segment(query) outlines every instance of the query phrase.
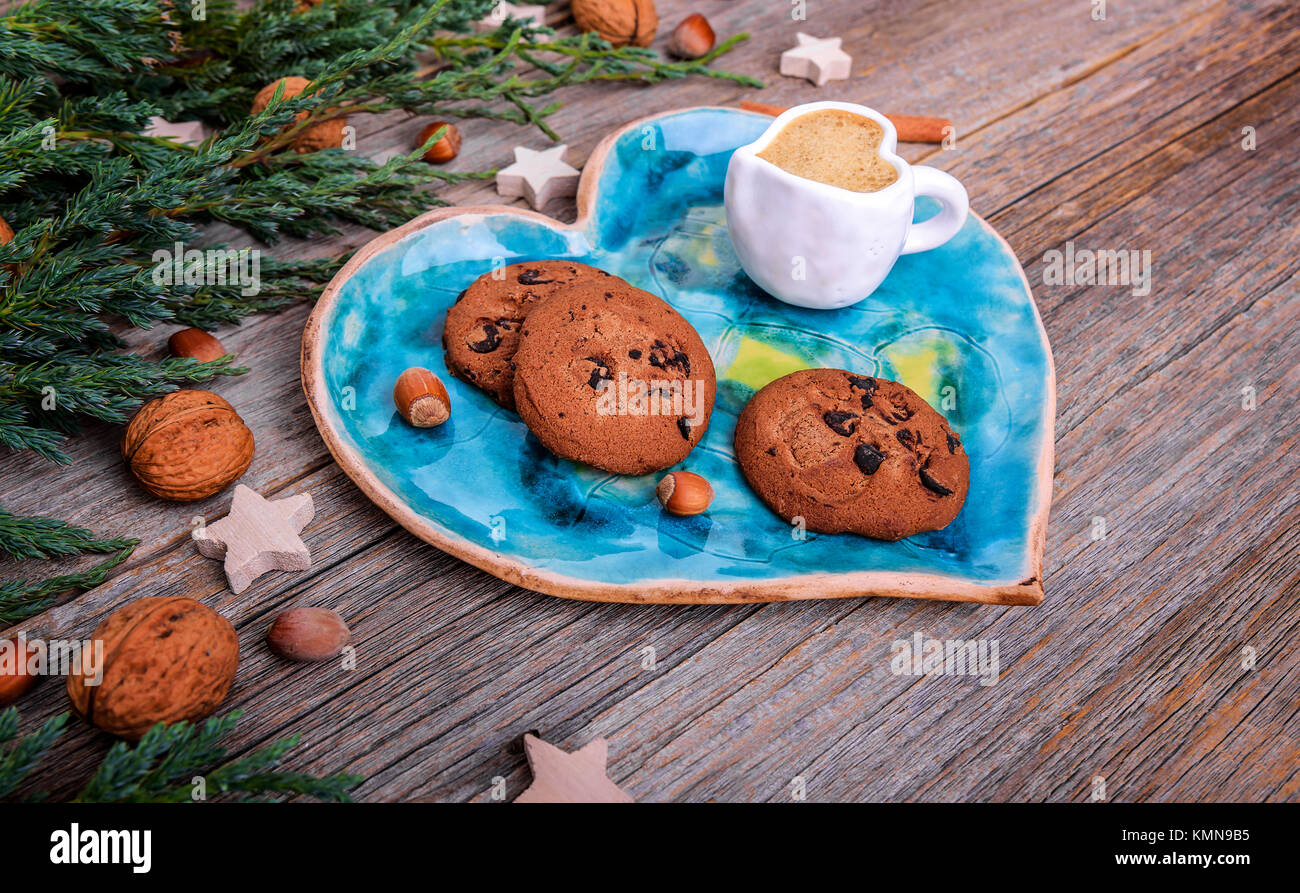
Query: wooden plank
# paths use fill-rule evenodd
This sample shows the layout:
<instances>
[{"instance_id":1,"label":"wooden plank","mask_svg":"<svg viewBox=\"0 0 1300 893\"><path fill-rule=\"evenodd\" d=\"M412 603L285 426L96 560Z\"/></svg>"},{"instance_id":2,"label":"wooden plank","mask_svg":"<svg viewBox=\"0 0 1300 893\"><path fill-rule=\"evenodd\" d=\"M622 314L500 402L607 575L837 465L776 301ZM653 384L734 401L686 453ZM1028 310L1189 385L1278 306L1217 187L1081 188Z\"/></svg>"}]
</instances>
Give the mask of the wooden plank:
<instances>
[{"instance_id":1,"label":"wooden plank","mask_svg":"<svg viewBox=\"0 0 1300 893\"><path fill-rule=\"evenodd\" d=\"M817 10L808 23L795 24L786 8L754 2L720 5L709 13L719 35L749 30L754 36L722 61L727 68L764 78L770 87L760 92L711 79L695 78L647 89L632 85L583 85L563 93L566 104L553 123L571 144L571 158L579 162L607 132L626 122L631 107L639 114L699 104L736 104L741 96L788 104L833 96L872 102L859 80L823 89L776 74L778 56L801 27L844 34L847 48L870 63L854 72L901 111L963 109L958 125L963 130L1002 114L1026 97L1055 88L1176 22L1180 13L1196 4L1167 0L1115 15L1106 23L1091 22L1085 9L1041 8L1034 0L1022 0L995 15L952 1L912 12L880 3L865 20L861 9L849 4ZM122 529L160 531L160 545L174 544L194 513L183 507L163 506L137 492L115 456L117 429L103 426L69 445L75 464L62 470L30 456L17 456L0 474L6 506L18 512L43 512L100 529L112 517ZM295 412L286 419L279 412L296 385L296 354L285 346L302 328L305 312L294 310L218 333L254 372L240 380L222 380L213 386L245 414L260 438L250 484L261 490L276 482L261 479L262 469L277 469L280 481L307 473L326 461L323 446L311 431L301 451L288 449L289 441L302 437L303 401L291 399ZM465 146L450 170L473 170L508 163L513 144L541 145L545 138L506 123L475 120L463 123ZM374 157L409 149L425 120L400 113L356 117L360 150ZM356 248L374 235L358 227L346 227L343 235L332 239L286 242L275 251L287 257L314 257ZM500 202L490 183L467 182L443 191L455 203ZM679 18L694 10L688 3L661 3L661 42ZM160 355L171 328L156 333L133 333L132 342ZM965 58L997 58L995 67L981 73L976 91ZM563 219L573 219L572 204L561 202L549 209ZM213 227L213 239L238 239L234 229ZM548 21L564 24L563 5L551 7ZM220 497L197 506L199 513L210 513L221 506ZM153 549L152 538L138 549L137 561ZM70 506L65 493L79 494Z\"/></svg>"},{"instance_id":2,"label":"wooden plank","mask_svg":"<svg viewBox=\"0 0 1300 893\"><path fill-rule=\"evenodd\" d=\"M1203 351L1188 354L1145 382L1115 410L1153 412L1168 434L1159 444L1146 437L1134 449L1162 470L1159 481L1134 482L1130 463L1111 467L1114 427L1110 420L1091 420L1071 437L1085 442L1069 451L1099 490L1092 505L1109 506L1111 532L1104 541L1088 542L1086 562L1050 551L1049 590L1061 594L1038 610L922 611L900 618L897 607L866 603L833 629L808 639L756 678L744 675L752 645L743 626L709 646L699 660L724 679L750 679L665 742L655 736L682 714L651 696L624 701L593 719L587 730L607 736L616 755L622 742L652 741L653 752L615 761L612 776L639 798L781 799L792 776L803 773L814 799L896 798L1087 799L1093 774L1104 775L1111 799L1225 796L1212 780L1238 767L1234 754L1210 750L1221 739L1258 760L1230 789L1231 798L1279 798L1296 766L1294 705L1300 689L1289 639L1297 619L1296 593L1300 590L1300 502L1294 494L1300 463L1277 458L1295 453L1297 434L1277 444L1272 433L1289 412L1284 396L1300 385L1300 340L1285 302L1261 301L1257 311L1233 321ZM1004 681L986 690L968 679L895 677L888 672L889 643L919 630L938 638L988 637L1002 643ZM1225 379L1245 366L1276 385L1253 414L1235 409L1221 379L1203 372L1214 365L1226 366ZM1225 567L1224 556L1261 529L1283 532ZM696 693L703 681L685 671L663 682L663 691ZM1270 656L1248 675L1234 662L1245 643ZM1256 351L1274 330L1287 334L1266 357ZM1239 725L1245 714L1277 723L1253 729ZM824 741L826 752L809 761L805 741ZM1205 763L1198 778L1184 775L1197 762ZM1164 450L1184 457L1166 464ZM1083 517L1065 530L1088 528ZM724 694L720 684L702 703Z\"/></svg>"},{"instance_id":3,"label":"wooden plank","mask_svg":"<svg viewBox=\"0 0 1300 893\"><path fill-rule=\"evenodd\" d=\"M1295 655L1284 648L1297 627L1299 478L1288 396L1297 391L1296 260L1294 162L1296 83L1285 70L1296 21L1275 4L1245 11L1220 4L1149 7L1151 18L1117 21L1120 31L1074 25L1066 4L1040 13L1027 4L966 39L955 25L923 36L924 12L968 22L986 11L936 3L909 11L881 8L866 46L918 47L918 60L869 74L901 96L925 97L925 73L945 100L973 109L958 151L936 158L1002 207L1000 219L1038 282L1042 252L1068 234L1082 245L1158 247L1156 289L1140 302L1117 288L1037 289L1057 354L1063 409L1045 607L1031 611L882 601L677 609L567 603L512 589L397 532L327 461L301 406L292 340L305 315L300 308L222 335L255 359L256 375L219 386L259 432L258 490L285 493L311 488L319 518L305 533L318 561L310 575L270 574L238 598L223 589L218 565L199 559L186 539L186 509L151 520L159 504L143 500L124 515L151 533L150 547L105 586L28 624L34 632L84 635L109 608L143 594L192 593L232 618L245 656L231 704L247 710L235 743L239 752L291 731L305 735L294 768L363 772L362 798L481 799L496 774L518 793L528 781L517 736L531 729L568 750L599 734L610 738L610 777L639 799L788 799L791 778L804 776L811 800L873 797L1086 799L1092 774L1104 774L1112 799L1296 797ZM352 674L276 661L260 641L275 612L295 602L336 606L354 627L361 665ZM888 645L919 630L938 638L997 638L1003 679L988 689L967 678L893 676ZM82 440L84 472L0 471L31 502L87 486L86 519L122 500L128 481L100 483L114 434ZM75 791L109 742L79 724L27 787ZM566 114L588 149L629 106L584 88ZM1273 154L1255 154L1245 166L1221 145L1238 121L1267 120ZM976 90L962 65L930 51L990 53L1016 42L1019 62L992 65L989 84ZM25 727L65 707L60 687L48 681L23 703ZM412 121L372 131L362 143L403 142ZM755 97L789 103L810 87L784 83ZM774 51L796 28L784 21L763 26ZM1256 672L1233 670L1245 643L1261 655ZM1255 384L1259 408L1240 410L1240 383ZM1204 64L1198 72L1163 62L1173 50ZM726 9L764 22L762 6L730 3ZM1107 517L1107 539L1089 538L1092 516ZM655 669L642 669L642 647L655 647ZM671 93L717 87L688 82L667 87ZM1069 141L1043 127L1072 125ZM1012 152L1032 146L1022 171ZM951 107L899 109L952 114Z\"/></svg>"},{"instance_id":4,"label":"wooden plank","mask_svg":"<svg viewBox=\"0 0 1300 893\"><path fill-rule=\"evenodd\" d=\"M1056 236L1085 214L1100 216L1136 197L1108 182L1128 166L1218 116L1295 70L1300 47L1300 10L1286 1L1262 5L1250 19L1243 19L1239 11L1217 7L1179 23L1160 41L1143 43L1112 63L1099 78L1086 78L1050 93L1013 115L995 121L959 138L956 150L927 152L926 163L938 164L963 181L979 184L971 203L1019 247L1021 232L1032 220ZM1240 130L1221 134L1225 144L1239 144ZM1169 53L1170 44L1183 47L1180 53ZM1033 231L1026 238L1037 239L1041 231ZM1257 120L1266 135L1270 127Z\"/></svg>"},{"instance_id":5,"label":"wooden plank","mask_svg":"<svg viewBox=\"0 0 1300 893\"><path fill-rule=\"evenodd\" d=\"M1138 542L1135 546L1141 550L1163 542L1160 538L1165 532L1160 524L1166 517L1170 506L1166 503L1162 504L1157 500L1154 507L1145 518L1138 519L1137 531L1149 539L1145 542ZM1114 420L1108 420L1101 432L1102 443L1096 445L1095 454L1099 457L1097 469L1085 469L1089 480L1098 481L1109 481L1114 479L1115 475L1107 472L1106 466L1114 456L1103 448L1106 440L1114 434ZM1233 249L1244 250L1254 243L1254 232L1249 225L1256 221L1250 221L1246 226L1239 230L1229 227L1227 233L1233 235L1233 241L1222 237L1222 243L1229 252ZM1237 396L1234 390L1225 392L1221 382L1204 382L1198 365L1194 365L1192 374L1210 394L1217 394L1222 401L1217 406L1221 409L1225 404L1224 399L1229 406ZM686 789L676 788L667 793L672 794L695 796L706 794L717 796L748 796L755 793L751 790L703 791L694 788ZM1286 393L1288 381L1271 379L1272 369L1265 368L1259 370L1261 381L1270 383L1265 387L1261 391L1269 394ZM1284 528L1289 523L1294 523L1293 517L1263 517L1255 516L1245 520L1246 530L1253 529L1255 525L1267 526L1278 525ZM1167 491L1171 484L1176 488L1178 477L1175 468L1172 472L1166 464L1153 465L1160 470L1158 485L1161 492ZM1242 194L1248 199L1270 183L1271 178L1261 173L1254 182L1241 184ZM587 729L588 732L611 735L616 745L623 735L613 736L615 732L626 732L601 721L602 718L593 721L593 725ZM1212 430L1222 430L1216 439L1217 444L1230 443L1237 447L1243 447L1239 432L1232 429L1220 429L1215 425ZM1259 288L1264 294L1276 287L1276 283L1268 278L1252 280L1239 280L1238 284L1246 289ZM1180 504L1205 497L1204 487L1188 487L1176 497ZM1177 562L1169 562L1168 555L1155 552L1158 560L1164 562L1163 573L1170 575L1180 574L1180 568ZM694 691L695 679L676 679L670 687L674 691ZM1236 292L1227 292L1227 302L1241 301L1246 302L1257 299L1258 294ZM682 763L676 763L665 768L664 775L674 778L686 777ZM768 692L766 697L760 697L751 693L743 696L737 695L736 699L742 705L751 705L757 701L764 702L771 696ZM1190 399L1192 406L1214 406L1213 401L1205 399L1208 395L1193 393ZM1234 347L1228 355L1234 357L1249 357L1251 361L1257 364L1259 358ZM1175 442L1169 445L1169 452L1175 455L1186 452L1186 445ZM1288 107L1288 102L1285 96L1265 97L1272 101L1275 106ZM626 706L628 712L637 715L643 715L638 705L630 703L619 705L620 709ZM1217 244L1224 234L1214 229L1204 234L1207 239L1214 240ZM707 741L692 749L692 753L697 753L701 750L708 752L715 741ZM1286 411L1286 405L1274 403L1272 409L1275 414L1271 420L1276 426L1277 418L1276 413ZM1294 467L1282 470L1283 480L1294 480L1296 476ZM1157 418L1151 422L1151 430L1163 431L1167 423L1163 423ZM1190 154L1185 146L1173 145L1169 151L1175 154ZM1224 533L1224 539L1242 535L1243 529L1235 528ZM1114 622L1115 616L1108 613L1098 622L1104 626ZM1194 288L1197 283L1192 279L1184 279L1177 286ZM1091 350L1095 354L1096 340L1081 345L1080 350ZM1279 353L1283 358L1294 354L1286 349L1291 345L1282 345ZM1204 609L1204 604L1196 604L1190 611L1199 616ZM1285 244L1278 255L1288 261L1293 255L1288 254ZM1289 587L1294 588L1294 580L1283 580L1283 592ZM1135 466L1138 471L1143 471L1147 464L1135 460ZM1290 138L1292 132L1284 129L1280 134L1283 140ZM1256 426L1261 422L1266 430L1269 425L1268 418L1255 421ZM721 662L716 654L710 665L716 668ZM732 730L728 728L723 736L727 740L732 740ZM879 787L868 792L876 797L883 792ZM1211 335L1217 330L1212 322L1206 329ZM1275 320L1265 325L1265 330L1276 326L1279 321ZM882 752L897 753L899 749L895 748L882 748ZM1041 646L1047 639L1041 639L1034 644L1039 647L1037 653L1041 653ZM1113 654L1103 653L1103 658L1107 661L1113 661ZM1239 271L1232 270L1224 274L1236 277ZM1263 241L1268 244L1268 237L1274 233L1265 232ZM1212 282L1208 288L1212 289L1224 283ZM1185 351L1178 361L1186 359L1191 353ZM1190 477L1194 483L1201 480L1193 473ZM849 654L850 659L844 662L853 666L853 655ZM1071 617L1068 622L1075 625L1079 619ZM1148 412L1145 408L1148 404L1139 401L1138 405ZM641 764L639 772L646 773L645 764ZM1290 308L1283 308L1283 313L1294 313ZM1203 426L1195 426L1192 431L1204 430ZM1151 527L1145 529L1140 525L1151 522ZM752 766L748 770L743 777L748 777L752 772ZM1104 362L1104 357L1099 359L1094 356L1094 362ZM746 749L747 756L752 752L752 745ZM1155 486L1157 482L1143 485L1149 488ZM855 790L852 794L861 795L863 791ZM1230 176L1230 172L1223 172L1220 176ZM894 791L884 791L890 795L900 792ZM1205 554L1212 554L1212 549L1207 548ZM1188 172L1188 177L1201 171ZM1284 373L1294 378L1293 371ZM1129 580L1124 580L1121 585L1129 585ZM1211 182L1202 181L1198 176L1195 182ZM816 694L823 696L827 693L823 691ZM1005 756L1005 751L999 751L1000 756ZM1271 792L1266 789L1262 792L1266 795ZM1184 591L1174 595L1187 595ZM1283 691L1282 696L1286 697L1289 693ZM738 674L723 673L733 677ZM1197 357L1199 362L1204 363L1203 359ZM663 788L654 788L662 793ZM1194 320L1194 314L1187 314ZM1285 284L1280 290L1285 292ZM858 740L849 735L850 740ZM722 654L723 659L730 655ZM810 699L816 703L815 696ZM739 773L731 772L733 777ZM1190 554L1198 554L1193 550ZM1274 765L1290 765L1284 763ZM638 791L639 797L644 795ZM1086 524L1081 526L1086 530ZM1229 473L1232 478L1237 477ZM1092 302L1095 308L1096 301Z\"/></svg>"}]
</instances>

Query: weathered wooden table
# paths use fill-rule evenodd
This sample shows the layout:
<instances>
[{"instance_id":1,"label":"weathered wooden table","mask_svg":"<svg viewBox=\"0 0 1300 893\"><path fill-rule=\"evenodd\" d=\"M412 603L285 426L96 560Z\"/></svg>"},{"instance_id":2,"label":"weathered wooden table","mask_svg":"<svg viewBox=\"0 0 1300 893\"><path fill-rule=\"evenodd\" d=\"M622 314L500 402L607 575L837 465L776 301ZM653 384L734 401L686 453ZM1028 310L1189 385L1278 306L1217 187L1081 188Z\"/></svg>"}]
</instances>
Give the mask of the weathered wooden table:
<instances>
[{"instance_id":1,"label":"weathered wooden table","mask_svg":"<svg viewBox=\"0 0 1300 893\"><path fill-rule=\"evenodd\" d=\"M894 112L947 115L958 124L956 148L906 146L907 157L947 169L966 183L974 206L1006 236L1028 271L1054 347L1059 383L1056 474L1042 607L1009 608L883 599L675 608L573 603L516 589L418 542L368 503L331 460L312 424L299 385L298 342L308 305L219 334L253 372L216 384L256 431L259 452L244 482L267 494L312 491L318 515L305 536L316 558L310 573L267 575L238 597L226 589L218 563L198 557L188 535L192 516L213 520L227 509L229 492L193 506L147 499L124 472L110 428L75 441L71 468L9 456L0 475L3 503L144 541L110 582L23 625L33 635L85 637L106 612L140 595L184 594L211 604L238 626L244 659L228 706L243 709L235 751L301 732L292 768L361 773L360 799L487 800L494 776L505 777L510 798L529 782L519 737L529 729L570 750L599 734L610 739L610 776L640 800L784 800L801 777L809 800L964 799L1087 800L1102 789L1110 800L1298 799L1300 590L1300 223L1300 6L1292 2L1114 2L1097 21L1102 2L811 2L805 22L792 21L790 3L661 0L660 41L687 12L704 11L721 34L754 34L724 65L765 79L762 92L698 78L656 88L573 89L553 122L580 162L605 133L633 117L680 106L845 98ZM353 671L279 661L263 643L271 617L294 602L335 607L351 622L360 665ZM925 637L997 640L1002 671L995 686L970 677L893 675L888 666L892 641ZM1154 269L1149 294L1127 285L1044 285L1045 252L1075 247L1151 251ZM799 31L844 37L855 77L820 88L777 75L778 57ZM78 723L27 786L74 793L111 742ZM544 138L503 124L468 121L459 170L502 165L515 143L541 147ZM408 145L424 121L393 116L360 121L362 150L376 154ZM25 729L67 706L62 685L48 681L22 702ZM355 228L340 238L279 249L306 256L340 252L373 237ZM447 194L456 203L496 201L489 187L469 183ZM564 3L551 5L553 21L570 25ZM159 351L167 331L139 342Z\"/></svg>"}]
</instances>

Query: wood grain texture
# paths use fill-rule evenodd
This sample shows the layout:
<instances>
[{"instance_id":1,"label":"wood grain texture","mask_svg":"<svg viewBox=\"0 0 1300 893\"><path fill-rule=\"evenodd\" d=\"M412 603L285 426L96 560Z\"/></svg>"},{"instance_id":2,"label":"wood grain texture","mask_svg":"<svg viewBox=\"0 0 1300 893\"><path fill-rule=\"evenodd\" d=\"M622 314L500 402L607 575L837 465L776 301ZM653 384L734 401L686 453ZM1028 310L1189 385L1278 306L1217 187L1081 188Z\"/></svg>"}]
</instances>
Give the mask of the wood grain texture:
<instances>
[{"instance_id":1,"label":"wood grain texture","mask_svg":"<svg viewBox=\"0 0 1300 893\"><path fill-rule=\"evenodd\" d=\"M296 354L306 306L218 333L253 373L214 384L256 431L259 451L243 482L269 496L311 490L318 515L304 537L316 560L309 574L270 573L237 597L189 541L190 517L219 518L227 496L188 506L165 505L140 494L115 455L116 431L104 426L72 444L75 465L56 469L28 457L6 458L0 476L4 504L144 537L136 556L104 585L23 625L33 635L85 636L111 609L141 595L189 595L222 612L239 630L243 660L229 704L245 711L232 748L238 754L291 731L304 735L292 768L363 773L361 799L489 800L493 777L505 777L509 800L530 783L520 737L530 731L569 751L599 736L609 740L609 777L638 800L786 800L799 776L810 800L1086 800L1100 775L1112 800L1300 800L1300 653L1300 443L1294 397L1300 390L1300 112L1300 11L1293 3L1157 2L1109 5L1107 22L1090 21L1090 4L1026 0L990 6L953 1L810 4L808 22L790 22L788 5L741 0L708 6L662 0L660 46L681 16L703 10L720 35L748 28L755 36L724 62L769 82L760 92L698 78L655 88L574 88L553 122L580 164L604 134L634 117L682 106L838 98L956 122L957 149L905 146L905 156L952 171L1026 264L1056 354L1059 400L1055 489L1044 572L1050 600L1034 609L879 600L674 607L566 602L516 589L418 542L373 508L329 459L300 394ZM358 668L291 664L273 657L263 640L273 616L294 603L336 608L353 629ZM1044 253L1072 241L1079 247L1152 251L1151 293L1134 296L1131 286L1043 285ZM982 639L999 643L999 681L984 687L974 677L894 675L890 646L919 632L937 639ZM843 35L856 75L822 88L776 75L777 59L798 31ZM111 742L76 724L24 789L75 793ZM457 170L503 165L515 144L543 147L544 139L498 122L466 121ZM393 115L358 121L361 149L378 156L408 147L425 120ZM47 680L21 701L25 729L67 707L61 685ZM295 257L334 253L366 243L374 234L352 227L335 239L277 248ZM490 185L466 183L445 193L460 205L495 201ZM164 331L136 338L147 350L163 349ZM1244 126L1257 128L1257 149L1240 148ZM566 5L553 4L549 21L567 22ZM546 210L572 221L571 203Z\"/></svg>"}]
</instances>

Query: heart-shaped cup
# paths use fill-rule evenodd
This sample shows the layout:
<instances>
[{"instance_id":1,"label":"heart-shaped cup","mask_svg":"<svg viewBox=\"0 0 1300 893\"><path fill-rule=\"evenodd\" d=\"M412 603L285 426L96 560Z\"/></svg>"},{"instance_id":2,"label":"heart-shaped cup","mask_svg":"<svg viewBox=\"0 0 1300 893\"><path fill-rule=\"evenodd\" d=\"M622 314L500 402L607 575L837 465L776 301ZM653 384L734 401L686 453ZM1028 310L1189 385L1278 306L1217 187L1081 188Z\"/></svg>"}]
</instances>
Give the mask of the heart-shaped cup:
<instances>
[{"instance_id":1,"label":"heart-shaped cup","mask_svg":"<svg viewBox=\"0 0 1300 893\"><path fill-rule=\"evenodd\" d=\"M886 116L862 105L828 101L795 106L777 117L758 140L736 150L729 163L724 192L729 234L743 269L761 288L783 301L798 306L823 309L843 308L865 299L882 283L900 255L933 249L948 241L963 227L968 211L968 195L960 182L940 169L910 165L896 154L897 132ZM795 174L759 155L793 122L803 116L827 110L845 112L875 121L883 132L876 154L898 174L892 183L871 191L857 191ZM912 224L915 196L932 196L943 205L939 214L920 223Z\"/></svg>"}]
</instances>

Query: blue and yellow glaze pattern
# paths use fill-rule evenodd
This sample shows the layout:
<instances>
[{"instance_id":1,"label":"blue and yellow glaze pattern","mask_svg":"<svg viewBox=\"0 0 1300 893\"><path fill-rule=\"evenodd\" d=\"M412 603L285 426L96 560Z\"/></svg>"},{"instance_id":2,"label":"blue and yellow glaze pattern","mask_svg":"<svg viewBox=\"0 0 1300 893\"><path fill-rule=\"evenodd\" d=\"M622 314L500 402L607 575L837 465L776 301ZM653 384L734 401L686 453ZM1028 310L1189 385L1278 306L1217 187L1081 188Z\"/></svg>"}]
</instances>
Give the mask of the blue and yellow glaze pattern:
<instances>
[{"instance_id":1,"label":"blue and yellow glaze pattern","mask_svg":"<svg viewBox=\"0 0 1300 893\"><path fill-rule=\"evenodd\" d=\"M722 207L723 181L731 151L758 138L771 119L743 112L699 108L654 118L625 131L609 152L599 176L596 205L579 229L506 213L456 216L419 229L365 261L342 285L320 323L320 367L329 401L317 412L369 471L420 517L452 539L482 546L526 566L584 581L635 585L667 580L728 583L867 571L932 574L978 584L1016 583L1034 565L1032 521L1042 501L1037 467L1051 429L1051 361L1046 339L1017 260L986 223L972 216L956 238L935 251L902 257L878 292L854 307L836 311L807 310L783 304L760 292L740 270L728 239ZM693 323L712 352L720 383L707 438L682 465L710 479L718 496L706 516L668 517L654 498L655 475L635 479L610 474L550 456L514 415L445 372L440 341L445 310L468 283L500 262L568 256L613 272L669 301ZM732 436L737 414L758 387L788 372L811 366L838 367L904 381L949 418L971 456L971 487L966 506L949 528L892 544L847 535L793 537L790 525L768 511L749 489L733 459ZM443 376L454 404L451 420L437 429L413 430L394 412L390 389L401 369L424 365Z\"/></svg>"}]
</instances>

